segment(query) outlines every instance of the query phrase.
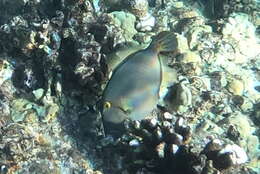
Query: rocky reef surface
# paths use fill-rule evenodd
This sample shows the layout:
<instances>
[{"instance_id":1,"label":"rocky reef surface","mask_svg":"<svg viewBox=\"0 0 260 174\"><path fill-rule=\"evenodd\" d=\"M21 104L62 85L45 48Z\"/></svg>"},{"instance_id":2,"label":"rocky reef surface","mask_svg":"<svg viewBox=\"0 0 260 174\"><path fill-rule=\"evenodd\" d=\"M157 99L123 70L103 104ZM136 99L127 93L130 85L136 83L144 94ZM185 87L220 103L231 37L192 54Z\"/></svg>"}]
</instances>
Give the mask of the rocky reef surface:
<instances>
[{"instance_id":1,"label":"rocky reef surface","mask_svg":"<svg viewBox=\"0 0 260 174\"><path fill-rule=\"evenodd\" d=\"M171 0L43 0L0 0L0 148L0 174L75 174L109 174L255 174L260 173L260 35L260 8L259 1L251 0L207 1L187 0L183 1ZM158 106L146 119L138 121L126 120L125 125L127 131L119 140L104 134L99 104L104 89L116 64L132 52L150 43L152 37L164 30L176 33L176 51L160 55L168 72L168 77L163 73L166 82L160 91Z\"/></svg>"}]
</instances>

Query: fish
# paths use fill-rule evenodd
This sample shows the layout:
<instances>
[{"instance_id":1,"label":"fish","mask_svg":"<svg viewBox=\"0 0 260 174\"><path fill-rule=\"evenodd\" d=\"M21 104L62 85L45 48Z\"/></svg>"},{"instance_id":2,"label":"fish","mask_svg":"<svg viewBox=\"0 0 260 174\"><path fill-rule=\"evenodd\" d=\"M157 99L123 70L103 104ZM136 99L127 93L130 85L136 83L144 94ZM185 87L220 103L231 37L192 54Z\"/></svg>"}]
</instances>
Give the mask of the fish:
<instances>
[{"instance_id":1,"label":"fish","mask_svg":"<svg viewBox=\"0 0 260 174\"><path fill-rule=\"evenodd\" d=\"M150 44L147 48L135 52L126 57L123 61L116 66L104 90L101 101L101 112L105 133L117 137L121 136L125 132L124 123L125 119L138 120L142 120L152 112L156 108L159 97L159 93L162 80L162 71L161 62L157 55L161 52L170 52L176 50L176 36L173 32L167 31L163 31L154 37Z\"/></svg>"}]
</instances>

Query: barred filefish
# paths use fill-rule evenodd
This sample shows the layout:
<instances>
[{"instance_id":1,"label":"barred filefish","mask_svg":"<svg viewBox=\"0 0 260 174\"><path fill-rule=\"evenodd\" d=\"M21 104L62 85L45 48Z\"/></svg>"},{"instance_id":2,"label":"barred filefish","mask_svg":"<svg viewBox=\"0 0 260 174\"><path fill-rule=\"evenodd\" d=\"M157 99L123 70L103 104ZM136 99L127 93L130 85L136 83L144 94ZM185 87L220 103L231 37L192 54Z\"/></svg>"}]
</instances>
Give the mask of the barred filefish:
<instances>
[{"instance_id":1,"label":"barred filefish","mask_svg":"<svg viewBox=\"0 0 260 174\"><path fill-rule=\"evenodd\" d=\"M164 31L156 35L149 46L145 49L136 52L130 55L121 62L115 69L103 93L102 102L102 108L101 108L104 127L106 134L110 134L116 136L120 136L124 131L123 123L125 119L140 120L144 118L156 107L159 97L159 92L162 79L162 69L160 60L157 55L161 52L166 52L173 51L176 47L175 43L171 41L176 39L175 33Z\"/></svg>"}]
</instances>

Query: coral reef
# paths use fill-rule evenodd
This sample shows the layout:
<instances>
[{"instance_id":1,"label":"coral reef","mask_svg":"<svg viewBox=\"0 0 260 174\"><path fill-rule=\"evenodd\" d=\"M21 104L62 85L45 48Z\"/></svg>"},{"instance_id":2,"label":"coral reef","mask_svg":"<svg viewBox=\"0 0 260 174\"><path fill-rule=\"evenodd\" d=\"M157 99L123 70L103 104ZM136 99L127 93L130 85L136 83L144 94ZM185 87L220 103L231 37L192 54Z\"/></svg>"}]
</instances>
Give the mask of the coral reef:
<instances>
[{"instance_id":1,"label":"coral reef","mask_svg":"<svg viewBox=\"0 0 260 174\"><path fill-rule=\"evenodd\" d=\"M259 14L258 15L259 9L259 2L258 4L257 0L228 0L218 1L214 0L212 1L201 0L192 2L194 6L202 6L203 11L207 17L209 17L213 19L217 19L225 17L228 17L230 14L235 13L242 12L252 16L253 21L255 22L257 21L253 19L256 19Z\"/></svg>"},{"instance_id":2,"label":"coral reef","mask_svg":"<svg viewBox=\"0 0 260 174\"><path fill-rule=\"evenodd\" d=\"M102 140L103 153L107 155L116 149L119 149L119 153L113 159L121 159L122 161L119 166L115 161L113 167L118 171L133 173L137 173L141 171L145 171L153 173L180 173L199 174L203 173L208 174L209 170L217 172L225 170L225 173L229 173L233 171L233 168L238 169L240 165L248 162L248 158L244 149L235 144L225 143L218 139L213 139L209 138L207 143L199 145L193 140L192 129L191 127L187 125L187 121L185 118L166 112L162 114L157 114L157 118L151 118L140 121L126 121L125 125L128 132L116 141L108 137Z\"/></svg>"},{"instance_id":3,"label":"coral reef","mask_svg":"<svg viewBox=\"0 0 260 174\"><path fill-rule=\"evenodd\" d=\"M9 13L8 19L1 15L1 34L0 38L1 42L0 47L2 68L1 69L1 110L3 110L1 117L1 157L0 161L3 171L23 173L65 173L72 170L80 172L92 172L93 170L90 163L84 159L85 155L80 155L72 139L65 136L63 140L59 138L61 134L73 134L77 131L70 132L73 126L79 119L79 107L71 110L76 114L73 121L68 119L65 107L69 109L69 101L79 96L84 93L87 100L85 100L83 95L80 99L85 101L86 105L96 103L101 93L101 84L106 77L106 71L105 56L101 52L102 44L106 45L106 42L114 41L112 36L107 37L105 33L94 32L96 21L104 18L95 16L93 9L90 2L34 1L30 1L23 4L17 4L3 3L4 7L13 6L23 10L23 12ZM72 159L76 158L79 160L66 161L62 154L71 156ZM99 27L107 29L105 20ZM108 30L112 33L116 34L112 28L114 26L108 26ZM71 99L63 97L64 94L71 97ZM76 104L79 100L73 100ZM76 164L72 161L78 161ZM90 132L91 128L86 131Z\"/></svg>"},{"instance_id":4,"label":"coral reef","mask_svg":"<svg viewBox=\"0 0 260 174\"><path fill-rule=\"evenodd\" d=\"M156 0L115 0L111 1L101 0L82 0L78 1L64 0L0 0L0 162L0 173L38 173L63 173L89 173L94 174L109 173L132 174L209 174L213 173L234 174L260 174L259 146L260 100L260 87L259 1L251 0L200 1ZM161 86L157 108L145 119L136 121L126 120L125 125L127 132L118 139L104 135L99 105L105 86L114 71L109 61L122 60L133 51L133 45L137 51L149 44L152 37L162 31L173 31L176 37L173 41L176 47L175 51L168 53L162 53L159 57L164 71L162 75L165 83ZM132 51L121 51L126 48Z\"/></svg>"}]
</instances>

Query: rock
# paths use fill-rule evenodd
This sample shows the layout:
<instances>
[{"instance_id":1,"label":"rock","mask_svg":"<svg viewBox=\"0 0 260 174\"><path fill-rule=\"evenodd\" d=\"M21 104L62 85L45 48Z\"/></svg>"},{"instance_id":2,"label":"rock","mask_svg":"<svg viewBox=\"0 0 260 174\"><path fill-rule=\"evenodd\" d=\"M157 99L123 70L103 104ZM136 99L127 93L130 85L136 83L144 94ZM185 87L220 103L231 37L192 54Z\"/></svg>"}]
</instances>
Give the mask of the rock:
<instances>
[{"instance_id":1,"label":"rock","mask_svg":"<svg viewBox=\"0 0 260 174\"><path fill-rule=\"evenodd\" d=\"M253 135L255 134L255 128L251 125L253 124L250 119L246 116L239 113L234 113L233 115L228 118L228 124L229 124L233 125L236 130L240 133L240 139L238 140L238 144L242 147L248 152L248 156L252 159L257 158L258 155L256 154L260 152L259 145L260 145L257 136ZM244 124L241 124L242 123Z\"/></svg>"},{"instance_id":2,"label":"rock","mask_svg":"<svg viewBox=\"0 0 260 174\"><path fill-rule=\"evenodd\" d=\"M248 149L250 149L249 153L250 152L249 156L250 154L250 157L258 158L258 154L260 151L259 147L258 146L260 145L259 142L259 138L257 136L251 135L252 136L248 136L247 141L247 145L246 145Z\"/></svg>"},{"instance_id":3,"label":"rock","mask_svg":"<svg viewBox=\"0 0 260 174\"><path fill-rule=\"evenodd\" d=\"M0 58L0 85L2 85L6 80L11 79L14 69L10 63L4 60L1 60Z\"/></svg>"},{"instance_id":4,"label":"rock","mask_svg":"<svg viewBox=\"0 0 260 174\"><path fill-rule=\"evenodd\" d=\"M166 144L167 143L163 142L158 145L156 147L157 156L162 159L165 158L165 152Z\"/></svg>"},{"instance_id":5,"label":"rock","mask_svg":"<svg viewBox=\"0 0 260 174\"><path fill-rule=\"evenodd\" d=\"M133 147L137 147L140 146L140 142L136 139L134 139L129 142L129 146Z\"/></svg>"},{"instance_id":6,"label":"rock","mask_svg":"<svg viewBox=\"0 0 260 174\"><path fill-rule=\"evenodd\" d=\"M57 104L53 103L52 105L48 106L46 110L47 110L46 113L46 114L44 118L45 123L46 122L50 122L54 120L55 120L59 113L59 110L60 108Z\"/></svg>"},{"instance_id":7,"label":"rock","mask_svg":"<svg viewBox=\"0 0 260 174\"><path fill-rule=\"evenodd\" d=\"M230 35L234 38L239 39L244 38L240 36L251 37L254 35L255 28L251 22L249 22L249 16L243 13L235 13L229 16L228 21L225 25L222 30L222 34L225 36L229 36Z\"/></svg>"},{"instance_id":8,"label":"rock","mask_svg":"<svg viewBox=\"0 0 260 174\"><path fill-rule=\"evenodd\" d=\"M223 157L228 159L225 159L229 161L231 165L237 165L245 163L248 161L248 157L244 149L235 144L231 145L229 144L224 147L224 148L220 150L218 154L218 158L219 158Z\"/></svg>"},{"instance_id":9,"label":"rock","mask_svg":"<svg viewBox=\"0 0 260 174\"><path fill-rule=\"evenodd\" d=\"M168 112L165 112L163 115L164 119L167 120L172 120L173 119L173 115Z\"/></svg>"},{"instance_id":10,"label":"rock","mask_svg":"<svg viewBox=\"0 0 260 174\"><path fill-rule=\"evenodd\" d=\"M177 2L172 2L173 7L176 8L183 8L184 7L184 3L181 1L175 1Z\"/></svg>"},{"instance_id":11,"label":"rock","mask_svg":"<svg viewBox=\"0 0 260 174\"><path fill-rule=\"evenodd\" d=\"M192 101L192 95L190 90L189 87L186 86L184 82L181 82L177 88L176 93L177 91L176 102L177 102L179 106L182 106L187 107L191 105ZM180 108L178 109L182 110Z\"/></svg>"},{"instance_id":12,"label":"rock","mask_svg":"<svg viewBox=\"0 0 260 174\"><path fill-rule=\"evenodd\" d=\"M202 152L202 154L205 154L206 155L208 159L213 159L217 152L221 150L222 144L222 142L218 139L213 139L207 143Z\"/></svg>"},{"instance_id":13,"label":"rock","mask_svg":"<svg viewBox=\"0 0 260 174\"><path fill-rule=\"evenodd\" d=\"M252 110L253 109L253 105L252 101L248 100L250 99L245 99L243 103L240 107L244 112L247 112Z\"/></svg>"},{"instance_id":14,"label":"rock","mask_svg":"<svg viewBox=\"0 0 260 174\"><path fill-rule=\"evenodd\" d=\"M51 146L53 140L52 139L49 135L43 134L37 134L35 138L35 142L40 145L43 146Z\"/></svg>"},{"instance_id":15,"label":"rock","mask_svg":"<svg viewBox=\"0 0 260 174\"><path fill-rule=\"evenodd\" d=\"M205 121L201 123L199 127L195 128L198 130L196 131L202 131L203 135L204 134L203 136L209 135L207 136L222 135L225 131L223 129L213 122L209 120L205 120Z\"/></svg>"},{"instance_id":16,"label":"rock","mask_svg":"<svg viewBox=\"0 0 260 174\"><path fill-rule=\"evenodd\" d=\"M251 71L247 71L245 72L241 72L242 75L241 76L243 81L245 85L245 90L247 93L248 99L249 97L251 101L259 101L260 99L260 80L257 76L257 72ZM260 57L257 58L258 60ZM258 88L259 90L256 89ZM260 56L260 54L258 55ZM258 66L257 64L256 66Z\"/></svg>"},{"instance_id":17,"label":"rock","mask_svg":"<svg viewBox=\"0 0 260 174\"><path fill-rule=\"evenodd\" d=\"M199 16L198 12L194 11L187 11L183 13L179 16L182 18L195 18Z\"/></svg>"},{"instance_id":18,"label":"rock","mask_svg":"<svg viewBox=\"0 0 260 174\"><path fill-rule=\"evenodd\" d=\"M178 34L176 34L177 38L176 36L177 40L178 45L177 43L178 46L176 50L177 50L176 52L180 54L184 53L189 51L189 48L187 38L182 35Z\"/></svg>"},{"instance_id":19,"label":"rock","mask_svg":"<svg viewBox=\"0 0 260 174\"><path fill-rule=\"evenodd\" d=\"M149 8L149 5L147 0L130 0L128 1L129 7L130 9L133 14L139 18L141 18L147 16Z\"/></svg>"},{"instance_id":20,"label":"rock","mask_svg":"<svg viewBox=\"0 0 260 174\"><path fill-rule=\"evenodd\" d=\"M160 127L157 127L154 131L154 135L156 139L156 140L161 141L162 140L164 136L162 131Z\"/></svg>"},{"instance_id":21,"label":"rock","mask_svg":"<svg viewBox=\"0 0 260 174\"><path fill-rule=\"evenodd\" d=\"M130 10L139 20L136 26L136 28L137 30L145 32L146 31L151 31L155 25L155 18L148 12L149 8L148 1L146 0L131 0L128 2Z\"/></svg>"},{"instance_id":22,"label":"rock","mask_svg":"<svg viewBox=\"0 0 260 174\"><path fill-rule=\"evenodd\" d=\"M260 103L258 103L254 105L254 109L255 107L253 114L252 113L253 118L257 125L258 124L260 123Z\"/></svg>"},{"instance_id":23,"label":"rock","mask_svg":"<svg viewBox=\"0 0 260 174\"><path fill-rule=\"evenodd\" d=\"M23 99L16 99L18 100L14 100L11 104L11 117L14 122L18 122L23 121L27 114L29 111L29 113L32 112L32 108L33 108L32 104L30 104L27 100Z\"/></svg>"},{"instance_id":24,"label":"rock","mask_svg":"<svg viewBox=\"0 0 260 174\"><path fill-rule=\"evenodd\" d=\"M210 160L206 162L206 165L203 169L201 174L219 174L219 171L215 168L213 166L213 162L214 161Z\"/></svg>"},{"instance_id":25,"label":"rock","mask_svg":"<svg viewBox=\"0 0 260 174\"><path fill-rule=\"evenodd\" d=\"M32 91L36 99L38 100L43 96L44 90L43 88L39 88L39 89Z\"/></svg>"},{"instance_id":26,"label":"rock","mask_svg":"<svg viewBox=\"0 0 260 174\"><path fill-rule=\"evenodd\" d=\"M192 103L192 94L189 86L189 82L186 80L184 80L173 86L168 89L168 92L165 97L164 100L166 104L169 109L177 111L181 113L186 112L189 107Z\"/></svg>"},{"instance_id":27,"label":"rock","mask_svg":"<svg viewBox=\"0 0 260 174\"><path fill-rule=\"evenodd\" d=\"M133 37L137 32L135 29L135 25L136 17L130 13L125 12L121 11L116 11L108 14L114 19L114 21L115 25L123 29L123 34L126 41L131 42Z\"/></svg>"},{"instance_id":28,"label":"rock","mask_svg":"<svg viewBox=\"0 0 260 174\"><path fill-rule=\"evenodd\" d=\"M179 148L176 144L172 144L172 146L171 144L169 148L171 149L169 149L171 154L174 156L178 150Z\"/></svg>"},{"instance_id":29,"label":"rock","mask_svg":"<svg viewBox=\"0 0 260 174\"><path fill-rule=\"evenodd\" d=\"M235 144L229 144L223 145L223 143L218 139L213 139L207 144L201 153L206 155L208 160L212 160L213 162L213 166L219 170L227 169L233 166L239 165L244 163L248 161L249 159L244 149L239 146Z\"/></svg>"},{"instance_id":30,"label":"rock","mask_svg":"<svg viewBox=\"0 0 260 174\"><path fill-rule=\"evenodd\" d=\"M233 141L238 141L240 137L240 132L236 129L237 128L232 125L230 125L227 131L227 137Z\"/></svg>"},{"instance_id":31,"label":"rock","mask_svg":"<svg viewBox=\"0 0 260 174\"><path fill-rule=\"evenodd\" d=\"M233 80L229 83L228 88L229 92L230 92L235 95L241 95L239 96L243 95L244 89L244 85L243 81L236 79Z\"/></svg>"},{"instance_id":32,"label":"rock","mask_svg":"<svg viewBox=\"0 0 260 174\"><path fill-rule=\"evenodd\" d=\"M228 123L236 127L237 130L241 133L241 137L243 138L247 138L249 135L253 135L251 134L256 130L251 126L252 122L247 118L248 117L239 113L233 113L228 119ZM242 123L244 124L241 124Z\"/></svg>"},{"instance_id":33,"label":"rock","mask_svg":"<svg viewBox=\"0 0 260 174\"><path fill-rule=\"evenodd\" d=\"M185 52L183 55L182 62L185 63L197 63L197 64L201 63L201 59L198 53L191 51L187 51L189 52Z\"/></svg>"},{"instance_id":34,"label":"rock","mask_svg":"<svg viewBox=\"0 0 260 174\"><path fill-rule=\"evenodd\" d=\"M212 32L212 28L210 26L206 25L201 25L199 26L193 27L188 33L188 35L187 35L189 47L191 50L196 49L196 48L199 44L201 42L197 39L200 39L200 36L204 35L206 33L210 33Z\"/></svg>"},{"instance_id":35,"label":"rock","mask_svg":"<svg viewBox=\"0 0 260 174\"><path fill-rule=\"evenodd\" d=\"M150 14L148 12L147 16L140 18L140 21L137 23L136 28L138 30L144 32L148 31L152 31L152 30L155 25L155 17L154 17Z\"/></svg>"},{"instance_id":36,"label":"rock","mask_svg":"<svg viewBox=\"0 0 260 174\"><path fill-rule=\"evenodd\" d=\"M227 23L223 26L222 33L225 39L226 38L232 41L232 39L236 41L236 44L232 46L234 46L236 50L236 55L234 60L232 60L236 63L244 63L251 59L255 58L260 52L260 46L256 40L257 36L255 36L255 32L256 28L249 20L249 16L247 14L241 13L235 13L229 16Z\"/></svg>"},{"instance_id":37,"label":"rock","mask_svg":"<svg viewBox=\"0 0 260 174\"><path fill-rule=\"evenodd\" d=\"M31 112L27 112L26 117L25 115L24 121L30 124L38 123L39 119L37 113L33 110L29 111Z\"/></svg>"}]
</instances>

